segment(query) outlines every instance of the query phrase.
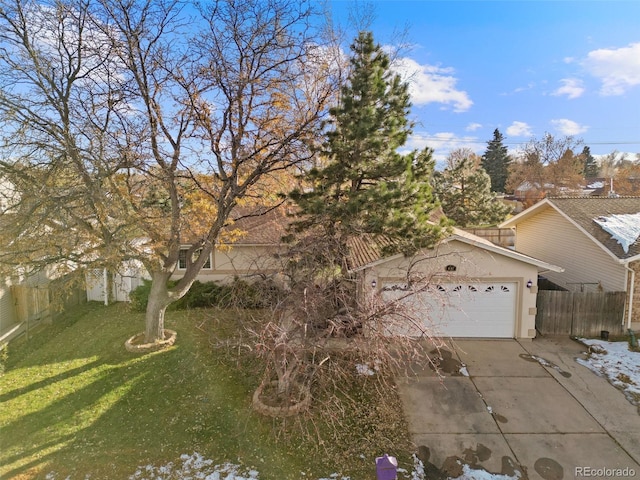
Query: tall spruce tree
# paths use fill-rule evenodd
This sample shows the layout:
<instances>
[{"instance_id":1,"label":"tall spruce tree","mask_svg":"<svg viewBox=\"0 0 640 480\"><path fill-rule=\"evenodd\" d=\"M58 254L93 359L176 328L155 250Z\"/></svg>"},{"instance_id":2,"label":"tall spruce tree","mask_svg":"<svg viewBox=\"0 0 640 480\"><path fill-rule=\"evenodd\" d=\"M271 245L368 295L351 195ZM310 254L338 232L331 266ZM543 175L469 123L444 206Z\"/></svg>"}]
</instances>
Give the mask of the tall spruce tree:
<instances>
[{"instance_id":1,"label":"tall spruce tree","mask_svg":"<svg viewBox=\"0 0 640 480\"><path fill-rule=\"evenodd\" d=\"M599 168L598 164L596 160L593 156L590 151L590 147L586 146L585 145L580 155L584 165L582 174L586 178L593 178L598 176L599 172Z\"/></svg>"},{"instance_id":2,"label":"tall spruce tree","mask_svg":"<svg viewBox=\"0 0 640 480\"><path fill-rule=\"evenodd\" d=\"M321 227L325 235L338 240L338 244L344 245L348 237L366 234L383 235L394 240L388 248L402 251L406 253L434 243L440 234L440 228L428 222L430 213L436 206L430 185L434 164L430 148L403 155L397 152L405 143L414 125L407 119L410 109L408 85L390 70L390 59L374 41L371 32L361 32L351 47L350 74L341 91L339 105L331 109L325 141L319 153L322 165L309 171L305 178L310 186L304 191L293 191L291 196L299 206L302 219L296 225L298 230Z\"/></svg>"},{"instance_id":3,"label":"tall spruce tree","mask_svg":"<svg viewBox=\"0 0 640 480\"><path fill-rule=\"evenodd\" d=\"M492 225L503 221L512 209L496 198L496 194L490 191L490 180L483 168L474 166L472 160L464 159L454 166L441 172L437 172L434 176L434 188L436 195L442 206L443 211L448 218L454 221L455 225L463 227L488 225Z\"/></svg>"},{"instance_id":4,"label":"tall spruce tree","mask_svg":"<svg viewBox=\"0 0 640 480\"><path fill-rule=\"evenodd\" d=\"M481 165L490 178L491 184L491 191L496 192L505 192L505 189L508 176L508 169L511 159L507 151L507 147L503 145L504 138L497 128L495 129L493 139L488 142L487 149L483 155Z\"/></svg>"}]
</instances>

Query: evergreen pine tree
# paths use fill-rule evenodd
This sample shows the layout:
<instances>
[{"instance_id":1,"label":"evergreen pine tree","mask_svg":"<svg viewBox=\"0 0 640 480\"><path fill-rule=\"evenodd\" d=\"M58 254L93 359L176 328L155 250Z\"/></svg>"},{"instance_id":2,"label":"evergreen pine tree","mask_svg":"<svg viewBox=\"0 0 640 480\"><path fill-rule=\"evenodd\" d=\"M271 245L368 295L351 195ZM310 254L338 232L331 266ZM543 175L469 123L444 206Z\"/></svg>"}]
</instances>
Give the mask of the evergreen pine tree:
<instances>
[{"instance_id":1,"label":"evergreen pine tree","mask_svg":"<svg viewBox=\"0 0 640 480\"><path fill-rule=\"evenodd\" d=\"M492 225L503 221L510 212L510 207L501 202L490 189L490 179L487 173L481 168L474 168L470 160L466 159L456 164L453 168L438 172L434 176L434 190L446 216L458 226L463 227L487 225Z\"/></svg>"},{"instance_id":2,"label":"evergreen pine tree","mask_svg":"<svg viewBox=\"0 0 640 480\"><path fill-rule=\"evenodd\" d=\"M508 168L511 161L507 151L507 147L503 145L504 138L497 128L495 129L493 139L488 142L487 149L483 155L481 165L490 178L491 186L491 191L496 192L505 192L508 175Z\"/></svg>"},{"instance_id":3,"label":"evergreen pine tree","mask_svg":"<svg viewBox=\"0 0 640 480\"><path fill-rule=\"evenodd\" d=\"M599 172L599 168L598 164L596 160L592 155L590 151L590 147L584 146L581 156L584 164L583 175L586 178L594 178L598 176Z\"/></svg>"},{"instance_id":4,"label":"evergreen pine tree","mask_svg":"<svg viewBox=\"0 0 640 480\"><path fill-rule=\"evenodd\" d=\"M351 46L350 74L347 83L342 87L339 105L330 110L329 129L320 155L325 165L309 171L304 179L311 185L305 192L295 191L290 195L299 206L302 219L295 224L298 231L321 226L325 235L338 239L338 244L345 244L347 237L364 234L382 235L392 239L395 249L408 252L434 243L439 234L439 228L428 223L429 214L436 206L433 199L430 184L434 163L429 149L404 155L398 154L398 149L405 143L414 126L407 118L410 108L408 85L389 70L390 60L369 32L362 32Z\"/></svg>"}]
</instances>

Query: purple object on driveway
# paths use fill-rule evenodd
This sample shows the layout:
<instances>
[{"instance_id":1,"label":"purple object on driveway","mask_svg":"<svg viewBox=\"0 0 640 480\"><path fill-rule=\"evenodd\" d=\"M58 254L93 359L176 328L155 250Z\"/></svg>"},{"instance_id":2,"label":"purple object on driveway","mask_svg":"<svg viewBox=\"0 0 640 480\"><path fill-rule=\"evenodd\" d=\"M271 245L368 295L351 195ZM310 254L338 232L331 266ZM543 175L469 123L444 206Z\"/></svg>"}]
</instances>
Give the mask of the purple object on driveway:
<instances>
[{"instance_id":1,"label":"purple object on driveway","mask_svg":"<svg viewBox=\"0 0 640 480\"><path fill-rule=\"evenodd\" d=\"M397 480L397 460L395 457L389 456L386 453L384 456L376 458L376 468L377 480Z\"/></svg>"}]
</instances>

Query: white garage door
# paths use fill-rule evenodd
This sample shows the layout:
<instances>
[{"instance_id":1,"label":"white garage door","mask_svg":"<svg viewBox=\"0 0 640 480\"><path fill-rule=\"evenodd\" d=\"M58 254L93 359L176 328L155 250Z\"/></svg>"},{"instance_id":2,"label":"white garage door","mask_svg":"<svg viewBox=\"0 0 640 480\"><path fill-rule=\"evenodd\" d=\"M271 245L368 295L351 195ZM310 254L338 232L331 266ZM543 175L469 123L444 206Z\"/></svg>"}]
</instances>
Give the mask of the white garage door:
<instances>
[{"instance_id":1,"label":"white garage door","mask_svg":"<svg viewBox=\"0 0 640 480\"><path fill-rule=\"evenodd\" d=\"M413 316L420 318L426 329L431 329L434 334L455 337L476 337L513 338L515 333L517 284L506 282L476 282L472 283L444 283L432 286L426 291L407 298L405 302L413 311ZM411 291L405 284L383 284L383 297L389 300L401 298ZM399 333L416 334L407 329L395 325L394 330Z\"/></svg>"}]
</instances>

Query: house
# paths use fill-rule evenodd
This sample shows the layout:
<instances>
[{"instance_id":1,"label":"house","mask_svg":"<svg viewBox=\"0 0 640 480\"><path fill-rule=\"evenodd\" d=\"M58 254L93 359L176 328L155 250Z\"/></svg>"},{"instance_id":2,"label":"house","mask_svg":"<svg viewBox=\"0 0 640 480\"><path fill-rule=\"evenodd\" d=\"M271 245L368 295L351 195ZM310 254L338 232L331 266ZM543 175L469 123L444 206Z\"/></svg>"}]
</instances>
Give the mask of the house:
<instances>
[{"instance_id":1,"label":"house","mask_svg":"<svg viewBox=\"0 0 640 480\"><path fill-rule=\"evenodd\" d=\"M251 214L245 211L236 210L236 220L231 220L230 224L221 236L223 240L216 245L197 277L199 282L209 282L213 281L223 283L232 281L236 278L247 278L275 275L281 270L278 254L282 249L282 238L285 234L288 222L286 210L282 208L273 210L260 214ZM150 278L142 264L136 260L122 263L117 272L108 272L98 269L90 272L87 276L87 300L92 301L107 302L104 285L111 283L111 298L115 301L129 301L129 293L143 283L143 279ZM177 266L171 277L172 280L180 279L184 274L187 264L187 255L191 245L187 239L181 247Z\"/></svg>"},{"instance_id":2,"label":"house","mask_svg":"<svg viewBox=\"0 0 640 480\"><path fill-rule=\"evenodd\" d=\"M537 280L538 274L549 271L560 272L562 268L494 244L470 233L454 228L452 234L440 241L434 249L422 251L410 258L403 255L383 256L380 244L365 237L350 239L350 269L358 277L360 301L366 301L367 295L379 294L388 299L394 299L409 289L412 279L419 278L428 285L427 289L412 296L411 301L415 313L424 323L424 327L437 336L509 338L532 339L536 334L535 325ZM412 331L400 332L411 335Z\"/></svg>"},{"instance_id":3,"label":"house","mask_svg":"<svg viewBox=\"0 0 640 480\"><path fill-rule=\"evenodd\" d=\"M640 197L582 197L547 198L501 224L503 228L509 227L516 230L515 250L563 267L563 271L550 271L545 273L544 277L561 287L571 291L623 291L627 293L625 313L625 323L628 328L640 319L640 292L638 288L640 280L640 244L637 240L640 233Z\"/></svg>"},{"instance_id":4,"label":"house","mask_svg":"<svg viewBox=\"0 0 640 480\"><path fill-rule=\"evenodd\" d=\"M236 210L237 219L228 226L222 238L232 238L228 243L222 242L217 244L198 276L198 280L202 282L216 281L225 283L236 278L245 278L277 274L280 270L280 264L277 260L278 254L282 249L282 238L286 235L289 219L285 208L277 208L262 214L249 214ZM186 255L190 246L187 242L181 249L180 255L177 267L171 278L176 279L181 278L186 267Z\"/></svg>"},{"instance_id":5,"label":"house","mask_svg":"<svg viewBox=\"0 0 640 480\"><path fill-rule=\"evenodd\" d=\"M429 279L430 291L421 293L418 304L426 310L418 314L426 321L433 322L433 331L439 335L456 337L535 338L535 313L538 274L550 271L562 271L559 267L500 246L463 230L454 229L451 235L439 242L436 248L423 251L409 258L401 254L388 256L382 255L384 244L379 238L375 241L365 235L349 240L349 270L357 278L360 301L375 291L385 298L392 298L417 276ZM201 281L230 281L234 279L277 275L282 267L279 255L283 249L282 240L290 220L283 208L263 215L243 217L229 227L238 230L232 245L218 244L197 278ZM186 264L186 257L178 265L172 278L179 278ZM183 250L185 255L190 245L185 245Z\"/></svg>"}]
</instances>

